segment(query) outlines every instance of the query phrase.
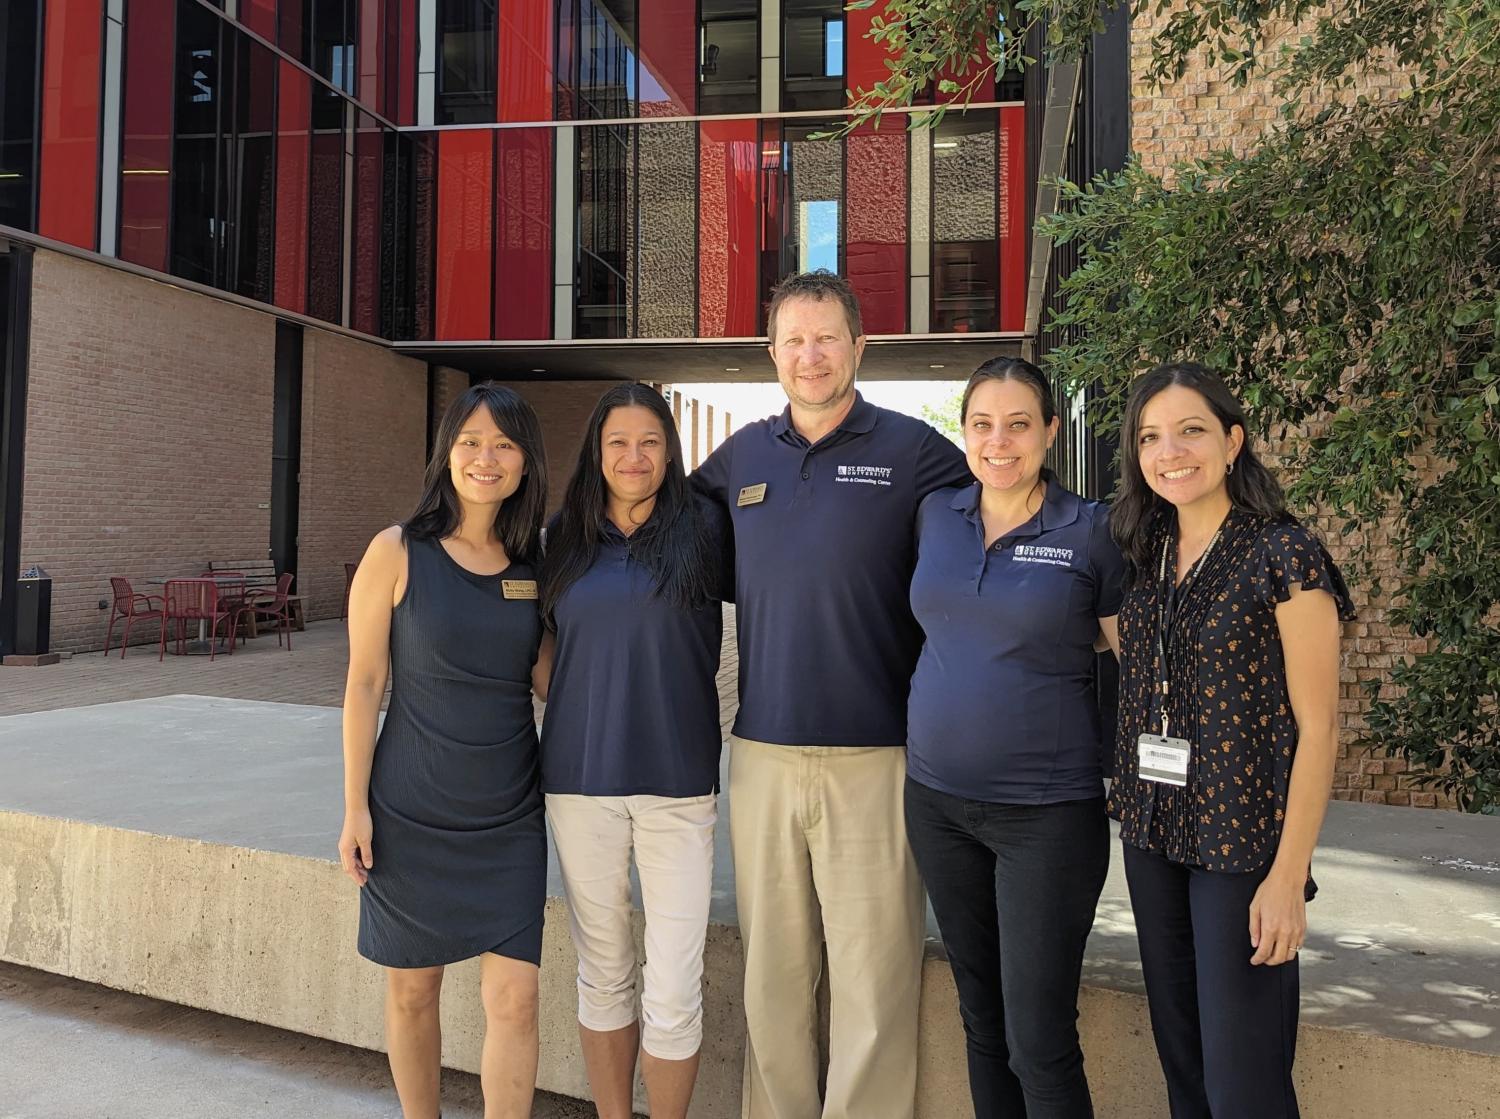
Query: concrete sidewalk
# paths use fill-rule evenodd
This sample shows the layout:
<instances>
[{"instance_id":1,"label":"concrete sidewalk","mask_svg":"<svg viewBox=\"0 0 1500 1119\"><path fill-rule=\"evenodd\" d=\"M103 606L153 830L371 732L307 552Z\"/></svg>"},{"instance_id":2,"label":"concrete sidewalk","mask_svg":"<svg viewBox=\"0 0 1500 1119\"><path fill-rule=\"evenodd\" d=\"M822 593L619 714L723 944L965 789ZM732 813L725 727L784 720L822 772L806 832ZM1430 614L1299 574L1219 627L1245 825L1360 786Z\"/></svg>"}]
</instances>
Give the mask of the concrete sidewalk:
<instances>
[{"instance_id":1,"label":"concrete sidewalk","mask_svg":"<svg viewBox=\"0 0 1500 1119\"><path fill-rule=\"evenodd\" d=\"M11 965L0 963L0 1116L4 1119L160 1119L164 1116L229 1119L401 1119L384 1055ZM477 1076L445 1069L443 1090L445 1119L482 1119L483 1105ZM579 1100L539 1093L532 1119L591 1119L594 1109Z\"/></svg>"}]
</instances>

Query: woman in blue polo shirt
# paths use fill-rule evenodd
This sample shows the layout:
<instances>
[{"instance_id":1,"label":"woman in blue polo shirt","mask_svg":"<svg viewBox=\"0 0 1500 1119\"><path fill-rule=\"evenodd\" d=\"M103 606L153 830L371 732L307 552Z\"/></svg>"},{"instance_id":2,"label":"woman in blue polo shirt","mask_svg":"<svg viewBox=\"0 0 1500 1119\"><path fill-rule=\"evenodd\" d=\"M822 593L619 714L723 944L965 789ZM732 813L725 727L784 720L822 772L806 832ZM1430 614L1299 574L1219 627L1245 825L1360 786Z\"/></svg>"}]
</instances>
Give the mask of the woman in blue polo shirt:
<instances>
[{"instance_id":1,"label":"woman in blue polo shirt","mask_svg":"<svg viewBox=\"0 0 1500 1119\"><path fill-rule=\"evenodd\" d=\"M1059 427L1050 387L1040 370L1025 361L1000 357L979 366L963 393L961 417L972 486L935 491L920 505L911 604L926 638L910 691L905 811L909 840L928 890L955 978L966 1037L971 1090L977 1119L1017 1116L1075 1119L1094 1115L1075 1024L1084 947L1108 867L1108 836L1100 756L1100 728L1093 687L1095 647L1102 635L1112 649L1124 563L1109 533L1107 508L1069 493L1042 464Z\"/></svg>"},{"instance_id":2,"label":"woman in blue polo shirt","mask_svg":"<svg viewBox=\"0 0 1500 1119\"><path fill-rule=\"evenodd\" d=\"M715 679L721 648L720 566L726 527L722 514L687 486L678 434L661 394L629 383L606 391L590 419L562 508L549 529L541 589L543 618L555 633L548 705L542 731L542 787L563 879L577 954L580 1034L590 1082L600 1119L629 1119L638 1046L653 1116L686 1117L696 1075L702 1031L701 976L710 894L721 732ZM634 853L646 918L644 984L637 1022L629 865Z\"/></svg>"}]
</instances>

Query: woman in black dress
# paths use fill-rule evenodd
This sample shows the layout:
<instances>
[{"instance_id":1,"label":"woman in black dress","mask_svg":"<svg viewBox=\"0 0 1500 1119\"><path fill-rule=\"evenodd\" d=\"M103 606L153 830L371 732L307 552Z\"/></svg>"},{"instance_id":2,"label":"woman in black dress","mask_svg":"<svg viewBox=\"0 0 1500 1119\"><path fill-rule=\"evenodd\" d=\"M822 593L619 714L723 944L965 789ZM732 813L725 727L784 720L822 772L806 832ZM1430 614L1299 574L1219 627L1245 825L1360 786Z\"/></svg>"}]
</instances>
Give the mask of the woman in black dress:
<instances>
[{"instance_id":1,"label":"woman in black dress","mask_svg":"<svg viewBox=\"0 0 1500 1119\"><path fill-rule=\"evenodd\" d=\"M1127 562L1126 591L1118 622L1120 657L1119 720L1110 811L1119 821L1155 1040L1167 1083L1172 1119L1297 1119L1292 1073L1298 1017L1298 956L1306 931L1305 901L1311 894L1310 864L1328 799L1336 754L1340 619L1353 616L1343 579L1319 539L1286 512L1281 487L1253 453L1243 410L1218 377L1201 366L1185 363L1161 366L1134 383L1121 429L1121 481L1110 523Z\"/></svg>"},{"instance_id":2,"label":"woman in black dress","mask_svg":"<svg viewBox=\"0 0 1500 1119\"><path fill-rule=\"evenodd\" d=\"M440 1037L438 1001L444 965L479 955L486 1026L481 1071L487 1118L529 1116L536 1074L538 974L545 889L546 849L531 682L541 636L534 567L547 489L539 424L531 407L514 392L491 383L473 387L450 406L439 427L418 508L409 520L376 535L358 568L349 599L350 664L344 709L345 817L338 848L343 869L361 886L359 953L387 968L386 1031L391 1069L406 1119L432 1119L439 1114ZM392 686L388 714L377 740L378 712L389 674Z\"/></svg>"}]
</instances>

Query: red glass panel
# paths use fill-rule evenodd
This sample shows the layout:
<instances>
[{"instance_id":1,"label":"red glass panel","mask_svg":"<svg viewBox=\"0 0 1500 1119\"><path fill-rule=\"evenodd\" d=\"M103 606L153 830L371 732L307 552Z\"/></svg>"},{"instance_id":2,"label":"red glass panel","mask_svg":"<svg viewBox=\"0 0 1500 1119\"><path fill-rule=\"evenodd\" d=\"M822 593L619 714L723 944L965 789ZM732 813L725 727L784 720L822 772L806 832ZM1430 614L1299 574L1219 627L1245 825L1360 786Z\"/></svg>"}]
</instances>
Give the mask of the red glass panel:
<instances>
[{"instance_id":1,"label":"red glass panel","mask_svg":"<svg viewBox=\"0 0 1500 1119\"><path fill-rule=\"evenodd\" d=\"M307 0L279 0L279 46L290 56L300 61L307 61L303 59L304 5Z\"/></svg>"},{"instance_id":2,"label":"red glass panel","mask_svg":"<svg viewBox=\"0 0 1500 1119\"><path fill-rule=\"evenodd\" d=\"M284 60L280 64L276 183L275 301L278 306L297 312L306 312L306 302L309 188L309 146L311 99L310 78L297 67Z\"/></svg>"},{"instance_id":3,"label":"red glass panel","mask_svg":"<svg viewBox=\"0 0 1500 1119\"><path fill-rule=\"evenodd\" d=\"M997 160L998 176L998 240L1000 259L1000 330L1005 331L1022 331L1025 323L1029 239L1028 234L1029 207L1026 176L1025 109L1022 105L1000 108Z\"/></svg>"},{"instance_id":4,"label":"red glass panel","mask_svg":"<svg viewBox=\"0 0 1500 1119\"><path fill-rule=\"evenodd\" d=\"M498 130L498 147L494 337L498 339L548 340L552 335L553 286L552 197L553 152L550 128Z\"/></svg>"},{"instance_id":5,"label":"red glass panel","mask_svg":"<svg viewBox=\"0 0 1500 1119\"><path fill-rule=\"evenodd\" d=\"M907 134L898 123L889 121L881 131L865 125L847 137L845 177L846 207L846 273L860 300L864 328L868 334L906 332L908 296L908 175Z\"/></svg>"},{"instance_id":6,"label":"red glass panel","mask_svg":"<svg viewBox=\"0 0 1500 1119\"><path fill-rule=\"evenodd\" d=\"M171 197L175 0L133 0L125 27L125 82L122 127L122 170L120 196L119 258L161 271L167 271L168 234Z\"/></svg>"},{"instance_id":7,"label":"red glass panel","mask_svg":"<svg viewBox=\"0 0 1500 1119\"><path fill-rule=\"evenodd\" d=\"M394 68L396 75L396 105L387 107L387 115L398 124L409 125L416 123L416 93L418 54L417 19L416 0L399 0L399 38L393 49L396 60Z\"/></svg>"},{"instance_id":8,"label":"red glass panel","mask_svg":"<svg viewBox=\"0 0 1500 1119\"><path fill-rule=\"evenodd\" d=\"M276 0L241 0L239 7L239 18L245 26L274 44L277 39L277 7ZM132 0L130 14L131 18L135 18L138 8L137 0Z\"/></svg>"},{"instance_id":9,"label":"red glass panel","mask_svg":"<svg viewBox=\"0 0 1500 1119\"><path fill-rule=\"evenodd\" d=\"M885 65L885 60L892 57L888 51L885 43L877 43L867 38L873 19L883 13L884 3L878 3L864 10L845 10L845 86L852 91L871 88L878 82L885 80L892 73Z\"/></svg>"},{"instance_id":10,"label":"red glass panel","mask_svg":"<svg viewBox=\"0 0 1500 1119\"><path fill-rule=\"evenodd\" d=\"M397 0L362 0L357 9L358 17L357 43L359 66L355 97L363 103L379 109L380 65L383 53L385 20L384 8Z\"/></svg>"},{"instance_id":11,"label":"red glass panel","mask_svg":"<svg viewBox=\"0 0 1500 1119\"><path fill-rule=\"evenodd\" d=\"M379 334L380 268L381 259L380 228L382 209L382 176L384 165L384 131L371 115L358 113L354 147L353 275L351 295L350 326L370 334Z\"/></svg>"},{"instance_id":12,"label":"red glass panel","mask_svg":"<svg viewBox=\"0 0 1500 1119\"><path fill-rule=\"evenodd\" d=\"M757 189L760 167L759 122L752 120L701 121L699 127L699 337L747 337L757 334L759 306L757 275L759 220Z\"/></svg>"},{"instance_id":13,"label":"red glass panel","mask_svg":"<svg viewBox=\"0 0 1500 1119\"><path fill-rule=\"evenodd\" d=\"M497 119L503 122L547 121L553 118L554 71L553 64L553 0L500 0L498 26L498 64Z\"/></svg>"},{"instance_id":14,"label":"red glass panel","mask_svg":"<svg viewBox=\"0 0 1500 1119\"><path fill-rule=\"evenodd\" d=\"M436 279L436 337L441 340L482 339L490 336L492 256L494 133L486 130L441 132L438 140Z\"/></svg>"},{"instance_id":15,"label":"red glass panel","mask_svg":"<svg viewBox=\"0 0 1500 1119\"><path fill-rule=\"evenodd\" d=\"M99 164L103 0L48 0L45 12L41 151L40 157L38 233L91 250L96 247Z\"/></svg>"},{"instance_id":16,"label":"red glass panel","mask_svg":"<svg viewBox=\"0 0 1500 1119\"><path fill-rule=\"evenodd\" d=\"M785 154L783 130L780 120L762 120L760 127L758 157L760 169L760 194L758 212L760 227L760 279L758 300L757 333L764 334L766 326L763 316L765 308L769 305L771 288L779 281L781 270L781 249L785 236L784 207L786 199L786 169L783 165Z\"/></svg>"},{"instance_id":17,"label":"red glass panel","mask_svg":"<svg viewBox=\"0 0 1500 1119\"><path fill-rule=\"evenodd\" d=\"M695 112L698 74L698 17L696 0L649 0L639 5L639 116L646 117L690 115Z\"/></svg>"}]
</instances>

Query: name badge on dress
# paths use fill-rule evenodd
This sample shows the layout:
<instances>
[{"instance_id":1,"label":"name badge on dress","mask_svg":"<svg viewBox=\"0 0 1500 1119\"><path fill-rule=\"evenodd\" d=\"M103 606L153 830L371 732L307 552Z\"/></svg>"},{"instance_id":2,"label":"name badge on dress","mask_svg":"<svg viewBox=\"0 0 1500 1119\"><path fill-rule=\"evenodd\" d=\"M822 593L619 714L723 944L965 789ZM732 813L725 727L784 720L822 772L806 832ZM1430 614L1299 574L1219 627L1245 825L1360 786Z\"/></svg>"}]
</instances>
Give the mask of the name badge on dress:
<instances>
[{"instance_id":1,"label":"name badge on dress","mask_svg":"<svg viewBox=\"0 0 1500 1119\"><path fill-rule=\"evenodd\" d=\"M1144 733L1138 737L1138 774L1141 779L1181 787L1185 786L1189 759L1191 752L1191 744L1188 740Z\"/></svg>"},{"instance_id":2,"label":"name badge on dress","mask_svg":"<svg viewBox=\"0 0 1500 1119\"><path fill-rule=\"evenodd\" d=\"M737 499L737 506L741 507L762 502L765 498L767 483L760 483L742 488Z\"/></svg>"},{"instance_id":3,"label":"name badge on dress","mask_svg":"<svg viewBox=\"0 0 1500 1119\"><path fill-rule=\"evenodd\" d=\"M522 579L502 579L502 591L504 599L513 600L534 600L538 598L538 585L536 580Z\"/></svg>"}]
</instances>

